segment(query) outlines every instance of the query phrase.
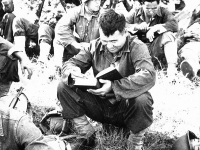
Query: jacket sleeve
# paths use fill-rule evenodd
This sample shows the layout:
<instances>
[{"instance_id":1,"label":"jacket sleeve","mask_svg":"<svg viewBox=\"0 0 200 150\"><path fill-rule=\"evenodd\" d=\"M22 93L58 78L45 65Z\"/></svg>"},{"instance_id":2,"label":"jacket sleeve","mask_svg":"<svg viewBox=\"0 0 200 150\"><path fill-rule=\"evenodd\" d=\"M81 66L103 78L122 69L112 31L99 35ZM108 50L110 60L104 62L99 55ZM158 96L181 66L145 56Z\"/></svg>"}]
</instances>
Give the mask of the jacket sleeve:
<instances>
[{"instance_id":1,"label":"jacket sleeve","mask_svg":"<svg viewBox=\"0 0 200 150\"><path fill-rule=\"evenodd\" d=\"M14 49L14 45L1 37L0 38L0 81L5 81L3 82L12 81L18 82L19 81L18 70L18 62L16 57L12 55L15 51L17 51L15 47Z\"/></svg>"},{"instance_id":2,"label":"jacket sleeve","mask_svg":"<svg viewBox=\"0 0 200 150\"><path fill-rule=\"evenodd\" d=\"M0 55L9 57L10 59L14 60L18 59L12 55L14 52L17 52L22 51L20 52L24 51L16 48L16 46L15 48L13 44L6 40L1 37L0 38Z\"/></svg>"},{"instance_id":3,"label":"jacket sleeve","mask_svg":"<svg viewBox=\"0 0 200 150\"><path fill-rule=\"evenodd\" d=\"M164 22L163 27L168 31L177 32L178 30L178 23L173 14L166 9L164 8L162 8L163 22Z\"/></svg>"},{"instance_id":4,"label":"jacket sleeve","mask_svg":"<svg viewBox=\"0 0 200 150\"><path fill-rule=\"evenodd\" d=\"M137 30L136 28L135 30L135 26L137 26L137 22L136 24L134 20L136 16L136 15L139 10L139 9L132 8L130 11L130 13L129 11L125 17L126 21L126 29L133 34L138 31Z\"/></svg>"},{"instance_id":5,"label":"jacket sleeve","mask_svg":"<svg viewBox=\"0 0 200 150\"><path fill-rule=\"evenodd\" d=\"M81 50L78 54L71 58L63 64L62 71L62 78L66 78L67 79L69 75L71 70L73 70L74 67L79 67L81 69L81 73L85 73L89 70L92 65L92 54L93 56L91 49L91 45L93 44L90 44L90 47L87 49ZM67 82L68 84L68 79Z\"/></svg>"},{"instance_id":6,"label":"jacket sleeve","mask_svg":"<svg viewBox=\"0 0 200 150\"><path fill-rule=\"evenodd\" d=\"M7 56L8 54L9 48L10 50L13 46L14 45L1 37L0 38L0 55Z\"/></svg>"},{"instance_id":7,"label":"jacket sleeve","mask_svg":"<svg viewBox=\"0 0 200 150\"><path fill-rule=\"evenodd\" d=\"M138 50L131 50L131 54L132 62L133 66L130 65L129 67L134 67L135 69L135 73L123 78L120 80L115 80L112 85L113 90L115 94L117 100L121 100L133 98L137 97L142 94L146 92L153 87L155 83L156 75L153 64L150 57L147 46L144 44L138 44L132 48Z\"/></svg>"},{"instance_id":8,"label":"jacket sleeve","mask_svg":"<svg viewBox=\"0 0 200 150\"><path fill-rule=\"evenodd\" d=\"M65 47L70 44L74 41L75 41L75 36L74 38L73 32L74 26L77 21L79 18L80 13L82 5L81 5L77 7L75 7L71 9L64 15L63 16L58 22L55 28L55 36L54 43L58 44L59 45L63 45L61 46Z\"/></svg>"}]
</instances>

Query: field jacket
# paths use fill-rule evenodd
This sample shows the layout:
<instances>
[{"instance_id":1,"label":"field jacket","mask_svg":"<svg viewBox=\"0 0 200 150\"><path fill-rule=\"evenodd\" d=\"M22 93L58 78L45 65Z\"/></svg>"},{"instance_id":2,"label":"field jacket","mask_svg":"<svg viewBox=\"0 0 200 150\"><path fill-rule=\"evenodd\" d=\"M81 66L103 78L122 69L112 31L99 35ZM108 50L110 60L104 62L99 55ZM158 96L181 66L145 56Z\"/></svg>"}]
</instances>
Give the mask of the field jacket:
<instances>
[{"instance_id":1,"label":"field jacket","mask_svg":"<svg viewBox=\"0 0 200 150\"><path fill-rule=\"evenodd\" d=\"M167 30L165 31L177 32L178 30L178 23L176 19L175 20L174 15L165 8L162 7L158 7L158 9L157 13L154 18L149 24L149 27L159 24L163 24L161 25ZM143 7L139 7L141 8L135 10L131 10L127 16L126 15L126 20L128 24L141 24L142 22L146 22L145 17L145 13ZM137 34L138 38L144 42L148 42L148 38L147 40L146 35L147 31L137 31L136 36ZM158 35L154 35L156 36L160 35L156 33Z\"/></svg>"},{"instance_id":2,"label":"field jacket","mask_svg":"<svg viewBox=\"0 0 200 150\"><path fill-rule=\"evenodd\" d=\"M43 136L39 128L37 128L33 122L32 123L31 117L26 114L10 108L1 105L0 108L0 149L3 150L59 150L60 148L55 149L50 146L49 142L51 141L55 141L57 140L55 135Z\"/></svg>"},{"instance_id":3,"label":"field jacket","mask_svg":"<svg viewBox=\"0 0 200 150\"><path fill-rule=\"evenodd\" d=\"M18 63L17 59L12 56L14 55L12 55L14 51L12 50L14 49L11 49L14 45L1 37L0 38L0 81L3 82L8 82L10 81L19 82L18 69Z\"/></svg>"},{"instance_id":4,"label":"field jacket","mask_svg":"<svg viewBox=\"0 0 200 150\"><path fill-rule=\"evenodd\" d=\"M91 66L95 77L100 71L101 71L111 66L112 65L116 65L117 69L123 78L119 80L112 81L112 89L115 95L117 101L119 101L137 97L142 94L149 90L155 83L156 75L152 61L147 46L142 42L135 37L127 35L125 44L115 58L113 58L112 54L107 50L106 46L101 43L100 39L95 40L90 43L90 48L87 50L83 50L73 57L64 63L63 68L63 72L67 73L69 71L75 67L79 67L84 74Z\"/></svg>"},{"instance_id":5,"label":"field jacket","mask_svg":"<svg viewBox=\"0 0 200 150\"><path fill-rule=\"evenodd\" d=\"M99 25L98 21L99 13L95 15L91 15L91 20L88 20L85 16L86 11L85 10L85 6L84 4L77 7L75 7L69 10L58 22L55 29L55 43L56 43L63 46L63 47L67 47L70 44L78 39L78 42L88 42L88 43L92 40L97 39L99 36ZM73 33L74 32L74 28L77 34L76 38Z\"/></svg>"}]
</instances>

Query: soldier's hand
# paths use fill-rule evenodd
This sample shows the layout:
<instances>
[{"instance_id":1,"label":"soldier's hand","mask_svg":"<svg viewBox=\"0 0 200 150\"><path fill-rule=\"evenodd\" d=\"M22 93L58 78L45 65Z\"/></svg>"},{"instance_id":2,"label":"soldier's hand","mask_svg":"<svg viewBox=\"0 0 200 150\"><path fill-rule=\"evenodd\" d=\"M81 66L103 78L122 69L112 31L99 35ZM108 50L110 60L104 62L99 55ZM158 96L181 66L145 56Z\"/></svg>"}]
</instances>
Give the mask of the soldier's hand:
<instances>
[{"instance_id":1,"label":"soldier's hand","mask_svg":"<svg viewBox=\"0 0 200 150\"><path fill-rule=\"evenodd\" d=\"M90 93L94 94L95 95L104 96L112 90L112 82L108 80L106 80L100 79L99 81L104 85L100 88L95 90L91 89L86 90Z\"/></svg>"},{"instance_id":2,"label":"soldier's hand","mask_svg":"<svg viewBox=\"0 0 200 150\"><path fill-rule=\"evenodd\" d=\"M31 66L31 64L29 60L27 59L22 59L20 62L22 73L24 76L26 70L28 73L28 77L26 78L31 79L31 77L33 73Z\"/></svg>"},{"instance_id":3,"label":"soldier's hand","mask_svg":"<svg viewBox=\"0 0 200 150\"><path fill-rule=\"evenodd\" d=\"M148 30L148 26L149 27L147 23L146 22L142 22L142 23L135 26L135 29L140 30Z\"/></svg>"}]
</instances>

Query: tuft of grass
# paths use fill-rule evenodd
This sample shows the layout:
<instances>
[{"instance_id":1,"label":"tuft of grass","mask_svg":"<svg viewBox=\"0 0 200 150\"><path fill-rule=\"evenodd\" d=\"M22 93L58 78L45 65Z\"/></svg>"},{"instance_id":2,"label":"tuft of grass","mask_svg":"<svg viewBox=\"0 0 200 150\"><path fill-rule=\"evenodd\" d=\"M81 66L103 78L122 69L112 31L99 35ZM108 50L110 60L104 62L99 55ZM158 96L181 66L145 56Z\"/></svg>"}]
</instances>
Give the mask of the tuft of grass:
<instances>
[{"instance_id":1,"label":"tuft of grass","mask_svg":"<svg viewBox=\"0 0 200 150\"><path fill-rule=\"evenodd\" d=\"M154 132L150 131L145 134L144 143L144 150L171 150L171 148L173 144L177 138L178 137L173 136L175 137L172 138L168 136L169 133Z\"/></svg>"},{"instance_id":2,"label":"tuft of grass","mask_svg":"<svg viewBox=\"0 0 200 150\"><path fill-rule=\"evenodd\" d=\"M124 131L117 128L113 129L115 130L110 130L110 132L108 132L105 129L101 128L101 129L97 131L97 140L98 144L95 150L132 150L131 145L127 145L128 137L127 135L124 135ZM144 145L143 150L170 150L173 144L177 138L176 136L172 137L168 137L169 133L165 133L157 132L149 130L149 131L146 132L143 141L144 141Z\"/></svg>"},{"instance_id":3,"label":"tuft of grass","mask_svg":"<svg viewBox=\"0 0 200 150\"><path fill-rule=\"evenodd\" d=\"M96 148L94 149L97 150L125 150L127 149L126 145L127 141L128 140L124 137L123 132L118 132L115 130L110 133L109 133L102 129L101 131L97 132L97 138L98 144Z\"/></svg>"}]
</instances>

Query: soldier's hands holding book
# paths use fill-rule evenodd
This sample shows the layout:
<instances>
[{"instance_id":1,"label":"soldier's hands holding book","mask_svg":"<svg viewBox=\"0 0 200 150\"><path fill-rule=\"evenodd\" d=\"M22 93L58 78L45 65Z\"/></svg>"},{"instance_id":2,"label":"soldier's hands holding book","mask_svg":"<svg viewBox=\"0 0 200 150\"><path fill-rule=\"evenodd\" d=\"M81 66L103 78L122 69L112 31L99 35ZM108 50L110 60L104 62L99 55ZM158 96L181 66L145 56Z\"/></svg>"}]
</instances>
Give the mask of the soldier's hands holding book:
<instances>
[{"instance_id":1,"label":"soldier's hands holding book","mask_svg":"<svg viewBox=\"0 0 200 150\"><path fill-rule=\"evenodd\" d=\"M103 84L101 88L97 89L89 89L87 90L90 94L91 93L95 95L104 96L112 90L112 82L109 80L107 80L99 79L99 82Z\"/></svg>"}]
</instances>

